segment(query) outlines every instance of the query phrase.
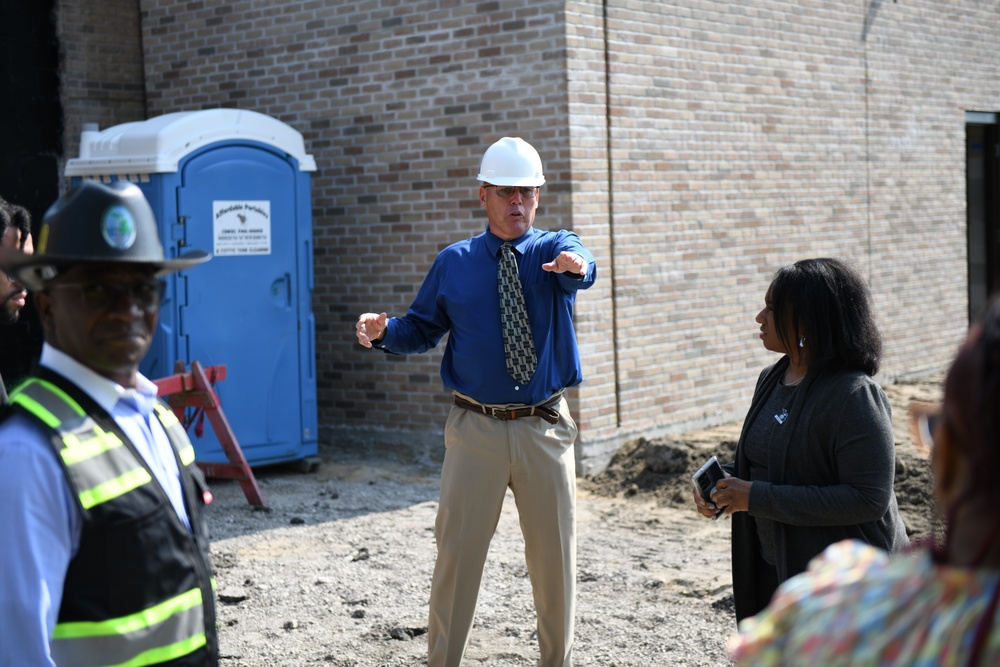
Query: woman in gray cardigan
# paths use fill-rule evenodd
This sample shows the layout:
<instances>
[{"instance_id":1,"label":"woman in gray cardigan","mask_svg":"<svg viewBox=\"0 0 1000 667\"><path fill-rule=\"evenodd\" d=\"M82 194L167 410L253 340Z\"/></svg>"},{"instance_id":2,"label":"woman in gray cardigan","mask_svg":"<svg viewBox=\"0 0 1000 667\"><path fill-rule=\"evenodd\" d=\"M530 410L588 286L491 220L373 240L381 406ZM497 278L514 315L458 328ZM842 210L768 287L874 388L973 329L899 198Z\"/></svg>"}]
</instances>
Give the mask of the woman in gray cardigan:
<instances>
[{"instance_id":1,"label":"woman in gray cardigan","mask_svg":"<svg viewBox=\"0 0 1000 667\"><path fill-rule=\"evenodd\" d=\"M764 348L785 356L761 372L733 461L726 469L732 476L717 482L710 504L694 494L698 512L710 518L719 507L732 517L733 584L737 621L755 614L766 606L779 583L804 570L811 559L833 543L853 537L895 553L909 544L893 490L895 458L890 405L881 387L871 378L878 370L881 354L881 337L872 316L869 292L861 275L837 258L806 259L778 270L765 296L765 308L756 316Z\"/></svg>"}]
</instances>

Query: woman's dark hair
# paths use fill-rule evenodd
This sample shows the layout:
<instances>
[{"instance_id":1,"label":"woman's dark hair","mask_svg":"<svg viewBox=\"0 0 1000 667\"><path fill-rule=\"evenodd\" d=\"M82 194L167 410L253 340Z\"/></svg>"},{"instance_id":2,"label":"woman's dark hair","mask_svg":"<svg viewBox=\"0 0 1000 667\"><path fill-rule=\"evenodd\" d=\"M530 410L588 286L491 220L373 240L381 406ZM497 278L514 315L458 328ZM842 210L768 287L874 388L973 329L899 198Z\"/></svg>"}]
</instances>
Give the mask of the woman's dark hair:
<instances>
[{"instance_id":1,"label":"woman's dark hair","mask_svg":"<svg viewBox=\"0 0 1000 667\"><path fill-rule=\"evenodd\" d=\"M19 249L23 250L26 241L31 231L31 219L30 214L24 207L13 204L0 197L0 235L6 232L7 228L12 227L18 229L20 233L20 245Z\"/></svg>"},{"instance_id":2,"label":"woman's dark hair","mask_svg":"<svg viewBox=\"0 0 1000 667\"><path fill-rule=\"evenodd\" d=\"M945 378L941 428L947 432L949 445L958 449L971 463L972 477L948 508L943 508L948 526L953 525L959 510L965 503L986 499L987 506L993 507L992 497L995 492L995 474L1000 464L1000 299L993 297L979 323L973 327L950 367ZM991 630L1000 592L999 587L994 590L988 607L979 623L969 664L976 664ZM993 525L983 536L978 553L974 555L972 565L979 565L1000 534L1000 514L995 514ZM947 562L951 530L946 530L944 545L934 550L938 562Z\"/></svg>"},{"instance_id":3,"label":"woman's dark hair","mask_svg":"<svg viewBox=\"0 0 1000 667\"><path fill-rule=\"evenodd\" d=\"M802 260L778 270L768 291L778 336L787 350L801 345L807 351L810 370L844 369L861 370L871 377L878 372L882 351L882 338L873 317L869 290L862 276L846 262L832 258L816 258Z\"/></svg>"},{"instance_id":4,"label":"woman's dark hair","mask_svg":"<svg viewBox=\"0 0 1000 667\"><path fill-rule=\"evenodd\" d=\"M961 451L963 457L973 462L973 475L967 487L957 497L952 507L943 508L950 520L961 504L976 497L991 497L994 492L996 471L1000 465L1000 299L994 298L989 303L982 318L972 329L948 370L944 383L944 399L942 405L942 428L947 431L949 444ZM1000 531L1000 513L996 521Z\"/></svg>"},{"instance_id":5,"label":"woman's dark hair","mask_svg":"<svg viewBox=\"0 0 1000 667\"><path fill-rule=\"evenodd\" d=\"M988 490L1000 463L1000 299L994 298L989 303L981 319L970 331L966 341L959 350L947 373L944 384L943 422L956 446L969 458L977 462L976 469L982 473L979 480Z\"/></svg>"}]
</instances>

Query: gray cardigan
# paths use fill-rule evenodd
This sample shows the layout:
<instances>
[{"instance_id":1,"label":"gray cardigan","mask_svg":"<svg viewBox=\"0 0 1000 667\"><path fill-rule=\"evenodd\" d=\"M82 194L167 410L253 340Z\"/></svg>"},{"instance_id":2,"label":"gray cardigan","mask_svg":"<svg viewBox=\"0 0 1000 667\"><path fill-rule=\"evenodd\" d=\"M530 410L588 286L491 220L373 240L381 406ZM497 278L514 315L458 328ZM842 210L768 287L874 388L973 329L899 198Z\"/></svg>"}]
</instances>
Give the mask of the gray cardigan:
<instances>
[{"instance_id":1,"label":"gray cardigan","mask_svg":"<svg viewBox=\"0 0 1000 667\"><path fill-rule=\"evenodd\" d=\"M872 378L859 371L827 371L807 374L795 392L785 422L775 427L769 443L768 480L752 483L748 511L732 515L732 549L734 592L737 620L756 612L766 601L754 600L755 563L759 562L757 532L753 517L765 517L774 521L774 548L779 582L804 571L809 561L829 545L852 537L895 553L909 545L904 525L900 517L894 490L895 455L890 406L884 391ZM730 472L740 479L750 479L744 441L749 428L789 364L786 356L760 374Z\"/></svg>"}]
</instances>

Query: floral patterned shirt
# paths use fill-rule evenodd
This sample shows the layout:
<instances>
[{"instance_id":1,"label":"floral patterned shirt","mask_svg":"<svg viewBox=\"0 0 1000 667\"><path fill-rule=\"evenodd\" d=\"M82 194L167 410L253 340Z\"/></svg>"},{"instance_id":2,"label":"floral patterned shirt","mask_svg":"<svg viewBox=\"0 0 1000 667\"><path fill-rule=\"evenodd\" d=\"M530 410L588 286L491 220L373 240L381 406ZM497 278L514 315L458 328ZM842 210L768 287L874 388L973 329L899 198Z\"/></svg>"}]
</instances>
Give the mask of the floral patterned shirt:
<instances>
[{"instance_id":1,"label":"floral patterned shirt","mask_svg":"<svg viewBox=\"0 0 1000 667\"><path fill-rule=\"evenodd\" d=\"M767 609L739 624L739 634L728 641L729 656L737 664L758 666L777 665L786 666L891 665L918 667L966 665L971 653L977 627L1000 580L1000 571L978 570L935 564L926 549L893 556L859 541L846 540L830 546L811 562L807 571L782 583ZM980 658L979 665L1000 665L1000 608Z\"/></svg>"}]
</instances>

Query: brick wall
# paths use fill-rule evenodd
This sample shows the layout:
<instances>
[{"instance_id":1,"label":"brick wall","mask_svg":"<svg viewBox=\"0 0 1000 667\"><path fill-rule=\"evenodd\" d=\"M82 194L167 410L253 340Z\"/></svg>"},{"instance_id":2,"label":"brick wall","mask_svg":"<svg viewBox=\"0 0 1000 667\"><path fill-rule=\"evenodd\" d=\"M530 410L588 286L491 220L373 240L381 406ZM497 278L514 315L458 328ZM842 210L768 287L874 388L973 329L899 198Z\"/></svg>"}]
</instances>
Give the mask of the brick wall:
<instances>
[{"instance_id":1,"label":"brick wall","mask_svg":"<svg viewBox=\"0 0 1000 667\"><path fill-rule=\"evenodd\" d=\"M593 449L606 452L620 444L617 347L630 344L629 327L616 319L614 242L611 211L614 196L608 149L607 81L608 71L605 61L604 10L599 2L570 2L565 5L566 52L564 65L568 84L570 145L572 165L573 227L593 252L599 267L599 278L596 284L578 297L575 320L585 381L578 389L574 413L580 427L580 454L586 455Z\"/></svg>"},{"instance_id":2,"label":"brick wall","mask_svg":"<svg viewBox=\"0 0 1000 667\"><path fill-rule=\"evenodd\" d=\"M882 380L942 369L966 329L966 279L964 110L995 110L1000 102L1000 84L990 51L999 26L995 12L976 3L951 3L946 11L934 3L725 2L651 2L608 3L606 23L609 114L611 259L615 341L616 425L606 419L584 434L599 452L602 436L610 434L610 446L627 434L666 432L743 416L759 368L775 358L760 348L754 318L775 268L808 256L834 255L850 260L869 278L887 345ZM577 66L572 50L566 68L582 88L599 84L588 68ZM598 37L581 30L578 42L589 58L598 56ZM578 3L566 22L582 26L592 4ZM596 105L570 117L574 127L602 113ZM607 393L581 401L585 415L592 399L608 409ZM587 317L594 302L583 298L580 313ZM575 197L574 211L586 204Z\"/></svg>"},{"instance_id":3,"label":"brick wall","mask_svg":"<svg viewBox=\"0 0 1000 667\"><path fill-rule=\"evenodd\" d=\"M948 362L966 327L964 111L1000 109L1000 87L993 52L1000 30L997 14L974 0L834 3L819 0L486 2L185 2L140 0L147 115L212 107L244 107L276 117L302 132L319 168L313 179L320 423L326 441L378 451L417 447L433 457L450 400L438 378L439 353L399 358L361 350L352 325L366 309L403 315L438 250L485 227L474 180L483 149L502 135L523 136L542 153L547 179L536 224L543 228L570 228L580 233L598 258L601 280L577 300L578 334L587 380L570 398L580 425L581 472L593 469L623 440L743 417L759 369L775 358L760 348L753 319L775 268L807 256L834 255L849 259L869 278L888 346L882 379L938 371Z\"/></svg>"},{"instance_id":4,"label":"brick wall","mask_svg":"<svg viewBox=\"0 0 1000 667\"><path fill-rule=\"evenodd\" d=\"M146 119L144 74L139 4L136 0L105 0L98 3L85 0L56 0L57 33L60 45L62 98L64 125L64 160L78 156L81 127L83 123L97 123L101 129L118 124Z\"/></svg>"},{"instance_id":5,"label":"brick wall","mask_svg":"<svg viewBox=\"0 0 1000 667\"><path fill-rule=\"evenodd\" d=\"M940 3L885 3L874 20L866 44L869 97L867 128L870 146L868 167L871 282L889 343L887 371L902 374L950 361L967 323L967 261L965 167L965 111L1000 111L1000 80L993 44L1000 28L997 6L974 2Z\"/></svg>"},{"instance_id":6,"label":"brick wall","mask_svg":"<svg viewBox=\"0 0 1000 667\"><path fill-rule=\"evenodd\" d=\"M450 397L442 391L438 371L440 352L414 357L394 357L360 348L353 333L357 315L368 309L403 315L436 253L450 242L478 233L486 224L478 205L476 176L482 150L501 135L523 135L545 156L546 176L554 184L545 189L538 217L540 227L571 227L563 26L557 2L454 3L343 2L328 6L313 2L288 2L266 6L256 2L192 3L142 2L150 116L177 110L229 106L249 108L278 118L302 132L319 168L313 180L316 282L317 355L320 422L328 438L357 440L373 430L375 444L424 442L437 445Z\"/></svg>"}]
</instances>

